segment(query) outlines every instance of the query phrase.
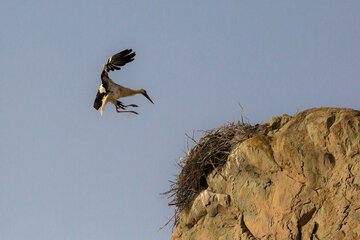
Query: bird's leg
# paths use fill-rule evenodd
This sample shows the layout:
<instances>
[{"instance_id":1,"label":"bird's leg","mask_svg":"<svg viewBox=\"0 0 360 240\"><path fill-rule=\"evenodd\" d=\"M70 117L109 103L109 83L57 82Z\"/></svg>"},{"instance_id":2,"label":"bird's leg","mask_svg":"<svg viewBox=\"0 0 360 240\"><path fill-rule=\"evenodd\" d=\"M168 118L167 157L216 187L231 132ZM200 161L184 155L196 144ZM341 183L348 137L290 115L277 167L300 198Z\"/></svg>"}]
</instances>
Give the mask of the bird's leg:
<instances>
[{"instance_id":1,"label":"bird's leg","mask_svg":"<svg viewBox=\"0 0 360 240\"><path fill-rule=\"evenodd\" d=\"M119 113L128 113L139 114L137 112L133 111L120 111L117 109L115 110Z\"/></svg>"},{"instance_id":2,"label":"bird's leg","mask_svg":"<svg viewBox=\"0 0 360 240\"><path fill-rule=\"evenodd\" d=\"M117 104L115 106L118 111L119 108L124 109L127 107L123 105L122 102L118 101L117 100Z\"/></svg>"},{"instance_id":3,"label":"bird's leg","mask_svg":"<svg viewBox=\"0 0 360 240\"><path fill-rule=\"evenodd\" d=\"M130 113L138 114L137 112L133 111L119 111L119 109L123 109L124 110L128 107L138 107L138 105L134 104L124 105L122 102L118 101L117 102L116 106L115 104L116 110L119 113L129 112Z\"/></svg>"},{"instance_id":4,"label":"bird's leg","mask_svg":"<svg viewBox=\"0 0 360 240\"><path fill-rule=\"evenodd\" d=\"M138 107L138 105L134 104L130 104L128 105L123 106L125 107Z\"/></svg>"}]
</instances>

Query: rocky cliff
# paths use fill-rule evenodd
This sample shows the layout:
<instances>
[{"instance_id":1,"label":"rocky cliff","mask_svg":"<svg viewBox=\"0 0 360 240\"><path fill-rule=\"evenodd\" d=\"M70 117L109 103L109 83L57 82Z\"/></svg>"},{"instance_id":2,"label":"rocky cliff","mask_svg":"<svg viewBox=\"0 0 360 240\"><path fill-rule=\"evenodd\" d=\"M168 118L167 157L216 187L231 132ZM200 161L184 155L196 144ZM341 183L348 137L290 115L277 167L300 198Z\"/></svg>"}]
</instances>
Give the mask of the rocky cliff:
<instances>
[{"instance_id":1,"label":"rocky cliff","mask_svg":"<svg viewBox=\"0 0 360 240\"><path fill-rule=\"evenodd\" d=\"M225 163L208 174L206 178L206 184L207 188L199 193L187 209L182 209L178 216L178 222L171 240L186 239L212 239L216 240L237 239L360 239L360 111L349 109L325 108L305 110L293 117L286 115L272 118L270 122L256 127L258 134L232 146Z\"/></svg>"}]
</instances>

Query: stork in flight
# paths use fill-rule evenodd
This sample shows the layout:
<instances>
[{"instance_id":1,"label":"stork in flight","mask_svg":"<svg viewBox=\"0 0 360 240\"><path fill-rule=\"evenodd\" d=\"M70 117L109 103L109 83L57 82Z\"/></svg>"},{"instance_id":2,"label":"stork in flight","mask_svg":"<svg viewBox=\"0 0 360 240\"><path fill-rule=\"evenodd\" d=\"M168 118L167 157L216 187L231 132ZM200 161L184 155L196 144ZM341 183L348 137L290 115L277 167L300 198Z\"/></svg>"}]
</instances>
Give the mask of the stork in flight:
<instances>
[{"instance_id":1,"label":"stork in flight","mask_svg":"<svg viewBox=\"0 0 360 240\"><path fill-rule=\"evenodd\" d=\"M144 89L134 89L127 88L115 83L110 78L108 74L109 71L120 70L120 67L128 63L133 61L136 54L130 49L126 49L114 55L109 58L107 63L103 65L103 70L101 74L101 79L102 83L99 88L97 92L93 107L98 111L100 107L101 116L103 113L104 108L109 101L115 106L117 113L124 113L128 112L130 113L139 114L134 111L127 110L128 107L139 107L135 104L123 105L124 104L117 99L130 96L133 96L137 94L141 94L147 98L152 104L153 102ZM118 110L122 108L122 111Z\"/></svg>"}]
</instances>

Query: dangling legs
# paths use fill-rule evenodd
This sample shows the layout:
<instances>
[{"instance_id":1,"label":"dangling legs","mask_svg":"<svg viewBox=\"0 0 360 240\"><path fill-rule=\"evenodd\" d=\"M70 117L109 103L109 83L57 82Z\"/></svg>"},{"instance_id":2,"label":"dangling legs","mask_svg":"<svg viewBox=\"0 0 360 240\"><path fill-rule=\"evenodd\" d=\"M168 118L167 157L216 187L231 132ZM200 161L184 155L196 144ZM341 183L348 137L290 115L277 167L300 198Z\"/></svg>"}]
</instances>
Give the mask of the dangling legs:
<instances>
[{"instance_id":1,"label":"dangling legs","mask_svg":"<svg viewBox=\"0 0 360 240\"><path fill-rule=\"evenodd\" d=\"M138 107L138 105L134 104L131 104L123 106L126 108L127 107Z\"/></svg>"},{"instance_id":2,"label":"dangling legs","mask_svg":"<svg viewBox=\"0 0 360 240\"><path fill-rule=\"evenodd\" d=\"M133 111L119 111L117 107L116 110L118 113L128 113L139 114L137 112Z\"/></svg>"},{"instance_id":3,"label":"dangling legs","mask_svg":"<svg viewBox=\"0 0 360 240\"><path fill-rule=\"evenodd\" d=\"M125 112L131 113L138 114L137 112L133 111L119 111L119 109L127 110L125 109L128 107L138 107L138 105L134 104L125 105L121 102L120 101L116 101L116 106L115 104L116 112L121 113L127 113Z\"/></svg>"},{"instance_id":4,"label":"dangling legs","mask_svg":"<svg viewBox=\"0 0 360 240\"><path fill-rule=\"evenodd\" d=\"M120 113L131 113L138 114L137 112L133 111L119 111L119 109L127 110L125 109L128 107L139 107L136 104L124 105L121 103L123 102L117 101L117 105L115 105L116 109L117 112Z\"/></svg>"},{"instance_id":5,"label":"dangling legs","mask_svg":"<svg viewBox=\"0 0 360 240\"><path fill-rule=\"evenodd\" d=\"M128 107L137 107L139 106L135 104L123 105L123 103L117 100L117 105L116 106L118 110L118 108L125 109Z\"/></svg>"}]
</instances>

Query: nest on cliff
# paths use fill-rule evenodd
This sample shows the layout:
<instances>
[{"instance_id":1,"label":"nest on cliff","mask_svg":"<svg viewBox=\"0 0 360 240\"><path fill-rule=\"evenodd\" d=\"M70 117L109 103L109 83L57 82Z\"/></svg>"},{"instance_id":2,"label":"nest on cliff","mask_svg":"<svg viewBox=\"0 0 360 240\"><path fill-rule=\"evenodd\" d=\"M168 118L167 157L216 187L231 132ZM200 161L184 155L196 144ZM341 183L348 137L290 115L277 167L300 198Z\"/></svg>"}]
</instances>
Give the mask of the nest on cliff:
<instances>
[{"instance_id":1,"label":"nest on cliff","mask_svg":"<svg viewBox=\"0 0 360 240\"><path fill-rule=\"evenodd\" d=\"M196 144L190 149L185 158L180 158L180 162L177 163L181 170L180 174L176 176L176 181L170 181L170 190L164 193L170 199L169 206L175 206L175 211L174 216L164 225L166 226L169 222L173 221L173 229L179 222L179 213L184 210L188 212L194 200L200 192L208 188L207 177L214 169L219 173L221 168L226 162L232 146L254 136L259 125L253 126L248 123L246 123L242 120L241 122L227 124L219 128L212 129L207 131L200 131L203 133L203 137L198 141L188 135L185 136Z\"/></svg>"}]
</instances>

